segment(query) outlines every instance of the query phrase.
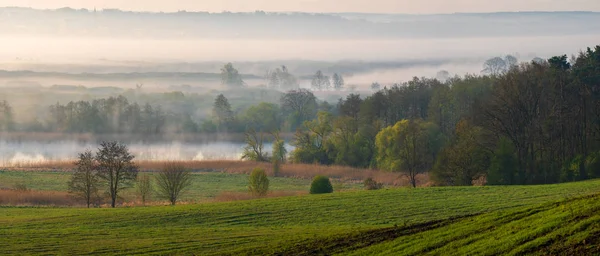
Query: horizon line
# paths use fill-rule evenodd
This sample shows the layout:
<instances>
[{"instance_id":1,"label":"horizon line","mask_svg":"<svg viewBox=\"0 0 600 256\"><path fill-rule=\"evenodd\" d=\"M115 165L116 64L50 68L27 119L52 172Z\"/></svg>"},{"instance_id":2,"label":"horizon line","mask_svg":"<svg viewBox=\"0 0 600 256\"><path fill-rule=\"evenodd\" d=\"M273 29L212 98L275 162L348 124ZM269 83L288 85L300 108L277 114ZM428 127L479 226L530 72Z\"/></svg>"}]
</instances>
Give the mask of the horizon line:
<instances>
[{"instance_id":1,"label":"horizon line","mask_svg":"<svg viewBox=\"0 0 600 256\"><path fill-rule=\"evenodd\" d=\"M439 15L449 15L472 14L517 14L550 13L587 13L600 14L600 11L569 10L559 11L528 10L518 11L507 11L485 12L459 12L437 13L406 13L362 12L317 12L295 11L266 11L262 10L248 11L241 11L237 12L225 10L218 12L203 11L199 10L191 11L184 10L172 11L151 11L129 10L117 8L102 8L96 9L80 8L78 9L67 6L58 8L38 8L23 6L0 6L0 9L26 9L40 11L58 11L62 10L85 11L89 13L111 11L117 11L125 13L165 14L178 14L182 13L199 14L250 14L255 13L278 14L327 14L331 15L342 14L352 14L375 15L407 15L416 16Z\"/></svg>"}]
</instances>

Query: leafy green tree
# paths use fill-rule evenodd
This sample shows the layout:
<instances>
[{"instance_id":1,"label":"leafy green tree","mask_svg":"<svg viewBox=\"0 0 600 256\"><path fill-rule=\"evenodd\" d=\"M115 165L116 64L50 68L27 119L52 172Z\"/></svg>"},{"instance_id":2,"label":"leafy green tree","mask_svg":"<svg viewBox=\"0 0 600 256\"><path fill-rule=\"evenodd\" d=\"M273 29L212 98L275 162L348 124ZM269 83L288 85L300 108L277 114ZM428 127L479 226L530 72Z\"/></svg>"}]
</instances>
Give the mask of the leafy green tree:
<instances>
[{"instance_id":1,"label":"leafy green tree","mask_svg":"<svg viewBox=\"0 0 600 256\"><path fill-rule=\"evenodd\" d=\"M165 164L156 177L157 191L160 197L169 200L171 205L175 205L177 201L180 197L183 192L191 186L192 182L192 172L180 163L171 162Z\"/></svg>"},{"instance_id":2,"label":"leafy green tree","mask_svg":"<svg viewBox=\"0 0 600 256\"><path fill-rule=\"evenodd\" d=\"M102 142L96 154L95 159L98 164L98 177L108 184L108 193L111 198L111 207L115 207L120 192L124 189L132 186L137 177L138 171L138 167L134 164L133 159L135 158L129 151L126 145L114 141L112 142Z\"/></svg>"},{"instance_id":3,"label":"leafy green tree","mask_svg":"<svg viewBox=\"0 0 600 256\"><path fill-rule=\"evenodd\" d=\"M418 120L404 120L399 122L395 125L384 129L378 134L376 139L377 155L377 162L379 167L385 170L404 173L408 178L412 186L416 187L417 183L416 179L417 175L426 171L430 168L434 161L435 155L439 149L438 147L439 131L435 131L434 125Z\"/></svg>"},{"instance_id":4,"label":"leafy green tree","mask_svg":"<svg viewBox=\"0 0 600 256\"><path fill-rule=\"evenodd\" d=\"M221 83L224 85L231 87L241 87L245 84L238 70L234 68L232 63L226 63L221 69Z\"/></svg>"},{"instance_id":5,"label":"leafy green tree","mask_svg":"<svg viewBox=\"0 0 600 256\"><path fill-rule=\"evenodd\" d=\"M293 162L302 163L313 163L330 164L331 162L328 156L326 144L332 131L331 121L332 119L332 114L325 112L319 112L317 120L307 121L303 124L306 130L299 130L296 132L294 144L295 150L291 152L291 158Z\"/></svg>"},{"instance_id":6,"label":"leafy green tree","mask_svg":"<svg viewBox=\"0 0 600 256\"><path fill-rule=\"evenodd\" d=\"M310 120L314 118L317 112L318 106L316 97L313 93L305 89L301 89L297 90L293 90L289 91L282 96L280 100L280 104L282 112L287 116L287 121L290 127L290 131L295 131L297 127L301 126L304 122Z\"/></svg>"},{"instance_id":7,"label":"leafy green tree","mask_svg":"<svg viewBox=\"0 0 600 256\"><path fill-rule=\"evenodd\" d=\"M351 117L354 122L355 126L354 127L353 132L358 132L358 127L360 115L359 116L363 100L361 99L359 94L349 94L344 101L341 98L338 104L339 115Z\"/></svg>"},{"instance_id":8,"label":"leafy green tree","mask_svg":"<svg viewBox=\"0 0 600 256\"><path fill-rule=\"evenodd\" d=\"M242 117L242 119L247 126L247 127L258 131L269 132L273 132L279 130L282 124L281 112L276 104L261 102L260 104L250 107L246 109L245 113Z\"/></svg>"},{"instance_id":9,"label":"leafy green tree","mask_svg":"<svg viewBox=\"0 0 600 256\"><path fill-rule=\"evenodd\" d=\"M97 167L92 151L86 151L79 154L77 162L75 162L76 167L68 184L68 188L69 192L80 198L84 199L88 208L93 201L98 198L98 191L100 184Z\"/></svg>"},{"instance_id":10,"label":"leafy green tree","mask_svg":"<svg viewBox=\"0 0 600 256\"><path fill-rule=\"evenodd\" d=\"M266 173L264 169L259 168L255 168L252 172L249 177L249 189L252 194L256 196L266 196L268 192L269 186L269 180Z\"/></svg>"},{"instance_id":11,"label":"leafy green tree","mask_svg":"<svg viewBox=\"0 0 600 256\"><path fill-rule=\"evenodd\" d=\"M362 131L356 131L356 123L354 119L345 116L337 118L333 122L333 129L331 134L328 139L327 150L329 157L336 165L344 165L356 167L369 167L374 153L374 143L371 143L368 137L369 135L366 130Z\"/></svg>"}]
</instances>

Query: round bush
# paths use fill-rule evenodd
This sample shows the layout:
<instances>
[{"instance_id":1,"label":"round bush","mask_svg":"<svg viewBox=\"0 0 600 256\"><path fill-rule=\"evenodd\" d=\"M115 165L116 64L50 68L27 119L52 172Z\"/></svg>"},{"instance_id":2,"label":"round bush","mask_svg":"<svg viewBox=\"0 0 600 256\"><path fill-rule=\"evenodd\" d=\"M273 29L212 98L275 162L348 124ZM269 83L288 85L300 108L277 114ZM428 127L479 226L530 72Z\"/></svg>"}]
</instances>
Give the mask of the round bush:
<instances>
[{"instance_id":1,"label":"round bush","mask_svg":"<svg viewBox=\"0 0 600 256\"><path fill-rule=\"evenodd\" d=\"M313 179L310 190L310 194L318 194L333 193L333 188L331 183L328 177L322 176L317 176Z\"/></svg>"}]
</instances>

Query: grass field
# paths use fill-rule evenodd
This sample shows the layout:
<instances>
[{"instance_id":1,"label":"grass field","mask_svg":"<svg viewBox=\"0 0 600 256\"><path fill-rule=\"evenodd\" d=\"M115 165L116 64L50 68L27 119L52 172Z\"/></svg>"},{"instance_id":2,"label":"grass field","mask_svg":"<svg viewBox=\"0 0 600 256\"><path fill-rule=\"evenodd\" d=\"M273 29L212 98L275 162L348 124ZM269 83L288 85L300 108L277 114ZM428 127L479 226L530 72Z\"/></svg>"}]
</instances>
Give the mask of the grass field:
<instances>
[{"instance_id":1,"label":"grass field","mask_svg":"<svg viewBox=\"0 0 600 256\"><path fill-rule=\"evenodd\" d=\"M390 189L375 191L354 191L322 195L311 195L218 203L208 203L191 205L142 207L109 209L3 207L0 211L0 254L104 254L127 255L137 254L258 255L268 254L283 255L353 254L357 255L370 254L394 255L417 254L493 255L500 252L519 255L544 253L574 255L598 253L599 234L600 180L556 185L497 187L450 187L444 188Z\"/></svg>"},{"instance_id":2,"label":"grass field","mask_svg":"<svg viewBox=\"0 0 600 256\"><path fill-rule=\"evenodd\" d=\"M188 190L183 194L181 200L187 202L203 202L217 200L228 200L228 197L240 198L241 194L243 195L248 194L248 175L235 173L205 172L194 172L192 176L192 184ZM67 183L71 176L71 172L61 171L0 171L0 189L10 189L19 184L24 185L29 189L36 191L61 192L66 192L68 188ZM289 194L308 193L311 181L309 179L295 178L276 178L270 177L270 190L274 193L282 193L284 192ZM334 182L335 190L353 190L362 188L362 184L346 182ZM122 193L123 201L127 202L136 201L136 188L131 188L126 190ZM146 172L141 175L146 174L152 176L156 173ZM153 200L159 200L154 196Z\"/></svg>"},{"instance_id":3,"label":"grass field","mask_svg":"<svg viewBox=\"0 0 600 256\"><path fill-rule=\"evenodd\" d=\"M280 175L286 177L290 177L310 179L318 175L324 175L341 180L355 182L361 182L368 178L371 178L386 185L401 186L409 186L408 179L397 173L368 169L363 169L344 166L331 166L311 164L288 164L282 165ZM219 160L212 161L178 161L187 168L194 171L215 171L227 173L247 174L251 173L252 169L259 167L265 169L269 175L272 175L272 164L249 161ZM16 166L5 167L6 170L15 171L68 171L74 168L74 161L43 161L39 162L24 163ZM163 167L165 163L164 161L136 161L136 163L142 171L156 171ZM419 174L417 178L419 186L427 186L430 182L427 174Z\"/></svg>"}]
</instances>

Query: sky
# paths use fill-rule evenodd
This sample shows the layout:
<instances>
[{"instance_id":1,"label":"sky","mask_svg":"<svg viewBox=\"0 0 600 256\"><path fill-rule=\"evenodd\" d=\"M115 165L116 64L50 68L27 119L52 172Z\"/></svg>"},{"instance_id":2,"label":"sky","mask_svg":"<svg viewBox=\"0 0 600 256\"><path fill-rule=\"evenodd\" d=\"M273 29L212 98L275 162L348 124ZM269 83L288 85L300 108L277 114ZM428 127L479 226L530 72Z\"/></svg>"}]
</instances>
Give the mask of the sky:
<instances>
[{"instance_id":1,"label":"sky","mask_svg":"<svg viewBox=\"0 0 600 256\"><path fill-rule=\"evenodd\" d=\"M172 0L168 1L162 0L0 0L0 6L10 6L29 7L43 9L54 9L63 7L96 9L115 8L133 11L172 12L180 10L218 12L224 11L241 12L249 12L257 10L270 11L327 12L352 12L375 13L407 13L416 14L439 13L472 12L537 11L600 11L600 0Z\"/></svg>"}]
</instances>

